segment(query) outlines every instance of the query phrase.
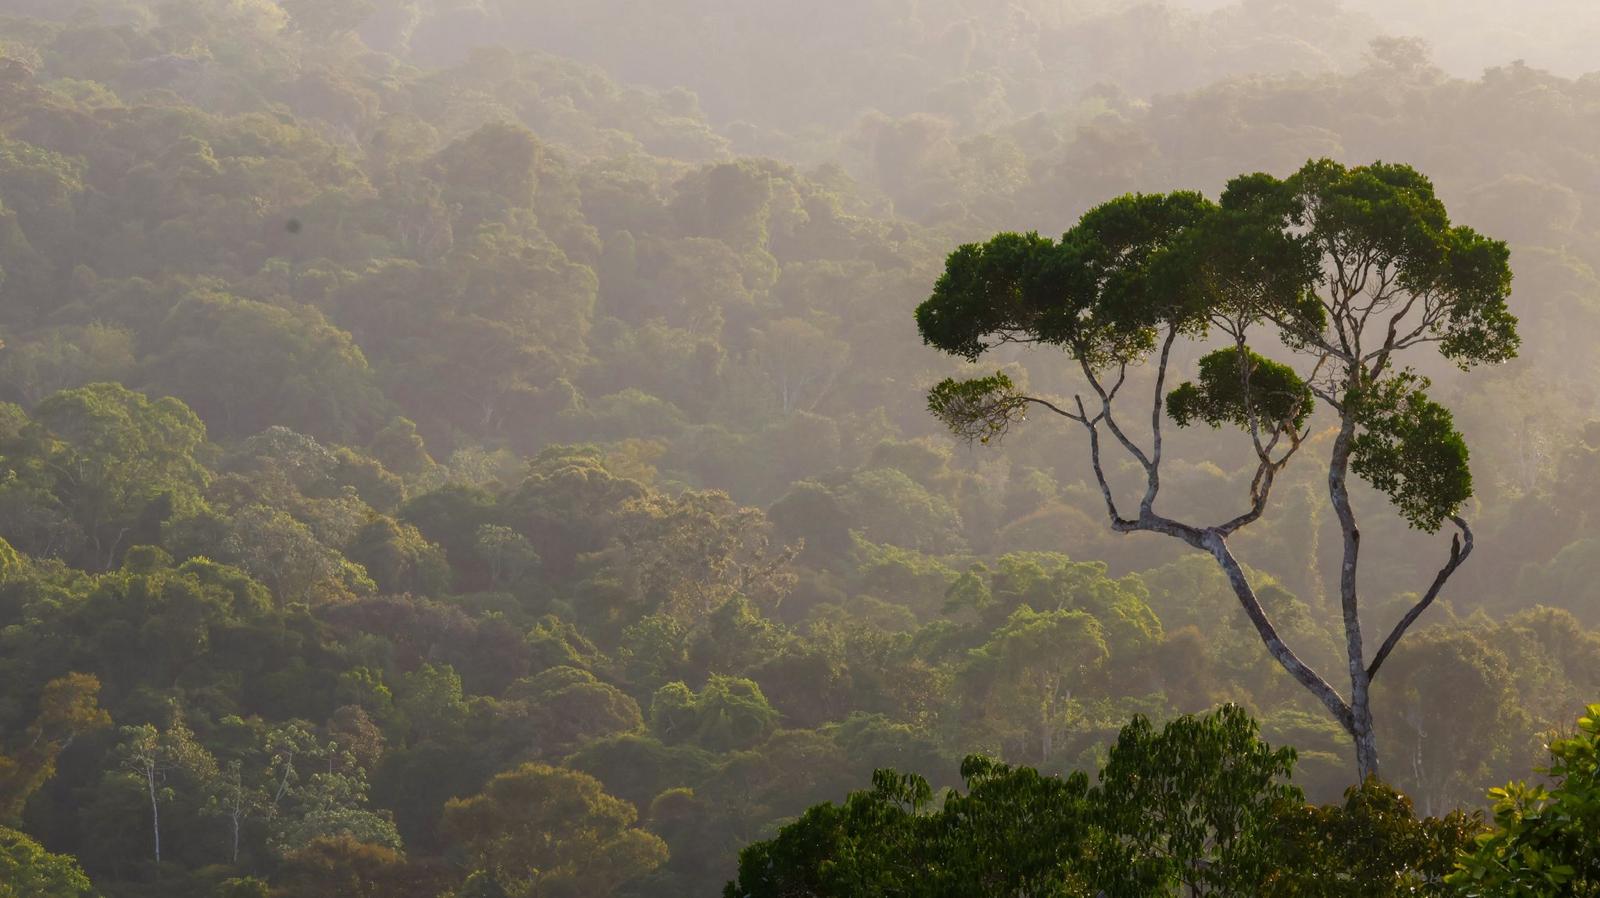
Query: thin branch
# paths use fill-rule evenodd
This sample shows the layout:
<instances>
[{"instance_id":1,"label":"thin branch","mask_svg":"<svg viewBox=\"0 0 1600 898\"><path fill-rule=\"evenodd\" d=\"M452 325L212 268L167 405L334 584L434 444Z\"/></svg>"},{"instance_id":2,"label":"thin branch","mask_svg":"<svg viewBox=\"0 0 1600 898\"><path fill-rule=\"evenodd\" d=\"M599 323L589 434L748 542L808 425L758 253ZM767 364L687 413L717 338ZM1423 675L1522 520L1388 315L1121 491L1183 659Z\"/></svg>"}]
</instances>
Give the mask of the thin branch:
<instances>
[{"instance_id":1,"label":"thin branch","mask_svg":"<svg viewBox=\"0 0 1600 898\"><path fill-rule=\"evenodd\" d=\"M1387 638L1367 669L1367 676L1370 680L1410 627L1435 600L1448 580L1471 553L1474 545L1473 533L1465 520L1453 514L1450 519L1462 532L1453 538L1449 557L1424 596L1412 607Z\"/></svg>"},{"instance_id":2,"label":"thin branch","mask_svg":"<svg viewBox=\"0 0 1600 898\"><path fill-rule=\"evenodd\" d=\"M1090 419L1080 397L1074 396L1078 409L1078 419L1089 433L1090 441L1092 467L1104 499L1113 529L1119 532L1127 532L1135 527L1135 522L1128 521L1122 517L1117 509L1113 493L1103 470L1101 460L1099 434L1097 424L1105 413Z\"/></svg>"},{"instance_id":3,"label":"thin branch","mask_svg":"<svg viewBox=\"0 0 1600 898\"><path fill-rule=\"evenodd\" d=\"M1277 473L1284 468L1300 448L1309 432L1297 430L1292 423L1301 410L1298 402L1289 409L1287 418L1274 424L1267 440L1263 442L1260 435L1259 422L1252 399L1248 364L1241 364L1241 375L1250 434L1257 455L1258 465L1250 486L1250 506L1248 510L1216 528L1222 535L1227 536L1258 519L1264 514ZM1272 453L1286 435L1290 443L1286 452L1278 459L1272 459ZM1310 376L1313 380L1320 371L1325 357L1313 369ZM1237 344L1243 360L1244 345L1242 338Z\"/></svg>"},{"instance_id":4,"label":"thin branch","mask_svg":"<svg viewBox=\"0 0 1600 898\"><path fill-rule=\"evenodd\" d=\"M1251 505L1248 510L1225 523L1214 528L1224 536L1229 536L1243 527L1257 520L1264 514L1276 476L1289 462L1302 446L1310 431L1300 431L1280 425L1267 447L1269 452L1283 436L1287 435L1290 441L1289 447L1282 456L1275 460L1268 457L1262 459L1252 480L1250 492Z\"/></svg>"},{"instance_id":5,"label":"thin branch","mask_svg":"<svg viewBox=\"0 0 1600 898\"><path fill-rule=\"evenodd\" d=\"M1177 335L1177 327L1170 325L1159 358L1153 394L1151 418L1152 448L1151 463L1147 470L1147 489L1140 506L1142 515L1150 514L1160 488L1159 468L1163 451L1162 421L1164 385L1167 373L1171 351Z\"/></svg>"},{"instance_id":6,"label":"thin branch","mask_svg":"<svg viewBox=\"0 0 1600 898\"><path fill-rule=\"evenodd\" d=\"M995 345L1007 344L1028 345L1036 344L1042 342L1038 337L1020 336L1019 334L1024 332L1008 331L998 331L993 336L997 338Z\"/></svg>"},{"instance_id":7,"label":"thin branch","mask_svg":"<svg viewBox=\"0 0 1600 898\"><path fill-rule=\"evenodd\" d=\"M1075 413L1063 409L1049 401L1038 397L1028 396L1020 396L1020 401L1036 404L1058 415L1083 424L1088 424L1088 419Z\"/></svg>"},{"instance_id":8,"label":"thin branch","mask_svg":"<svg viewBox=\"0 0 1600 898\"><path fill-rule=\"evenodd\" d=\"M1430 315L1425 312L1421 322L1404 337L1398 336L1400 323L1409 315L1419 298L1423 299L1426 308L1428 301L1422 294L1412 293L1402 308L1391 317L1388 324L1385 341L1380 348L1362 357L1361 363L1374 361L1368 376L1376 379L1388 364L1388 360L1395 351L1411 345L1409 341L1421 335L1431 324Z\"/></svg>"},{"instance_id":9,"label":"thin branch","mask_svg":"<svg viewBox=\"0 0 1600 898\"><path fill-rule=\"evenodd\" d=\"M1122 365L1116 382L1109 391L1104 388L1088 363L1080 356L1080 366L1088 382L1100 398L1102 403L1102 412L1096 417L1104 420L1112 433L1127 452L1135 458L1147 473L1154 468L1151 460L1142 449L1129 438L1116 423L1111 411L1112 401L1124 382L1126 375L1126 365Z\"/></svg>"},{"instance_id":10,"label":"thin branch","mask_svg":"<svg viewBox=\"0 0 1600 898\"><path fill-rule=\"evenodd\" d=\"M1263 445L1260 434L1260 422L1251 388L1251 364L1243 330L1240 330L1235 338L1239 361L1242 394L1247 418L1248 430L1258 459L1264 465L1269 463L1269 448ZM1280 425L1276 429L1282 429Z\"/></svg>"}]
</instances>

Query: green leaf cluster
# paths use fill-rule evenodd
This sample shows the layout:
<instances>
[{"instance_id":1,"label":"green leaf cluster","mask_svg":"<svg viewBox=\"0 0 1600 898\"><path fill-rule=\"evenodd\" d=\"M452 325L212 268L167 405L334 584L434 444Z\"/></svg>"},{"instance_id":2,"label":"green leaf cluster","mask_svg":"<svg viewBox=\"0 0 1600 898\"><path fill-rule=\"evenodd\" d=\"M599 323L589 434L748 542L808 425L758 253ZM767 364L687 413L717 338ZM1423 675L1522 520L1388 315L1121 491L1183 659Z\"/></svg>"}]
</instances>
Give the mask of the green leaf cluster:
<instances>
[{"instance_id":1,"label":"green leaf cluster","mask_svg":"<svg viewBox=\"0 0 1600 898\"><path fill-rule=\"evenodd\" d=\"M986 444L1003 436L1013 424L1025 420L1026 402L1008 375L1001 371L991 376L959 381L948 378L929 390L927 403L929 411L960 438Z\"/></svg>"},{"instance_id":2,"label":"green leaf cluster","mask_svg":"<svg viewBox=\"0 0 1600 898\"><path fill-rule=\"evenodd\" d=\"M1542 771L1550 785L1518 781L1491 790L1493 830L1479 838L1476 848L1463 856L1449 878L1466 898L1592 898L1600 893L1600 705L1590 705L1572 735L1549 742L1549 766Z\"/></svg>"},{"instance_id":3,"label":"green leaf cluster","mask_svg":"<svg viewBox=\"0 0 1600 898\"><path fill-rule=\"evenodd\" d=\"M1166 396L1166 413L1180 426L1187 426L1198 419L1215 428L1227 423L1246 429L1256 427L1264 431L1280 425L1299 430L1314 410L1311 388L1288 366L1267 359L1246 348L1230 347L1209 353L1199 360L1199 382L1185 382Z\"/></svg>"},{"instance_id":4,"label":"green leaf cluster","mask_svg":"<svg viewBox=\"0 0 1600 898\"><path fill-rule=\"evenodd\" d=\"M1407 371L1347 396L1347 401L1361 429L1351 443L1351 469L1385 494L1411 526L1433 533L1473 495L1467 443L1455 428L1451 412L1426 396L1427 380Z\"/></svg>"}]
</instances>

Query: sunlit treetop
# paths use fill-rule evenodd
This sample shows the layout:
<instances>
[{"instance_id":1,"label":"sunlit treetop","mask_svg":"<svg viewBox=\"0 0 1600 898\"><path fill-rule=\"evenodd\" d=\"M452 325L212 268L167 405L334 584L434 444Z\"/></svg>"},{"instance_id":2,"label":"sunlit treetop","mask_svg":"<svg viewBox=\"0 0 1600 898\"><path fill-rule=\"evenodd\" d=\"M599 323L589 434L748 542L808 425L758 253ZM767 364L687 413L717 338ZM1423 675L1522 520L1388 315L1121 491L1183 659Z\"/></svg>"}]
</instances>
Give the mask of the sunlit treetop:
<instances>
[{"instance_id":1,"label":"sunlit treetop","mask_svg":"<svg viewBox=\"0 0 1600 898\"><path fill-rule=\"evenodd\" d=\"M1507 307L1511 278L1507 245L1451 223L1429 180L1409 166L1379 163L1354 168L1321 159L1282 179L1259 173L1234 178L1215 203L1193 192L1126 195L1094 208L1057 241L1034 234L1006 233L953 251L930 297L916 311L924 342L972 362L1003 343L1057 345L1079 362L1099 392L1102 373L1112 395L1126 366L1146 360L1159 349L1162 376L1173 339L1225 339L1233 345L1203 358L1198 381L1179 385L1165 400L1166 412L1177 423L1231 424L1255 433L1296 433L1305 426L1315 397L1359 425L1352 452L1354 470L1385 492L1413 526L1435 531L1471 494L1466 448L1445 410L1426 397L1427 382L1396 367L1396 354L1428 343L1460 367L1505 361L1517 353L1517 321ZM989 441L1020 420L1029 403L1051 404L1023 393L1005 375L940 383L930 394L930 409L960 436ZM1309 374L1261 356L1250 343L1282 344L1313 359ZM1062 407L1065 415L1092 415L1096 409Z\"/></svg>"}]
</instances>

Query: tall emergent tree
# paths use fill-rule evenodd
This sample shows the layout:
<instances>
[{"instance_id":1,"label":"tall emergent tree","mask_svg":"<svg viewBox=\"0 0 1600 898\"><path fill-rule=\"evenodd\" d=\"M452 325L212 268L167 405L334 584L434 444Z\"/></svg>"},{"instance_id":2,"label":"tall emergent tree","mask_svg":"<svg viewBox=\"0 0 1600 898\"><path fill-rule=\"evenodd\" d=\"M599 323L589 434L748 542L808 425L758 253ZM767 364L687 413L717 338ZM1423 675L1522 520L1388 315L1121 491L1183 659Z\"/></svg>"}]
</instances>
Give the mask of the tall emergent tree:
<instances>
[{"instance_id":1,"label":"tall emergent tree","mask_svg":"<svg viewBox=\"0 0 1600 898\"><path fill-rule=\"evenodd\" d=\"M1472 532L1459 511L1471 494L1468 451L1448 411L1427 396L1428 380L1401 364L1404 353L1431 346L1463 369L1513 358L1518 344L1517 320L1506 308L1511 276L1506 245L1451 223L1429 180L1409 166L1378 163L1352 168L1321 159L1285 179L1254 173L1231 180L1217 203L1191 192L1124 196L1091 210L1060 240L1010 233L957 249L916 319L925 343L972 361L1004 343L1044 344L1061 348L1077 363L1089 391L1065 401L1028 394L1004 374L939 384L930 391L929 408L959 436L988 442L1037 407L1077 423L1087 432L1089 458L1114 531L1163 533L1215 557L1270 654L1331 712L1353 739L1361 777L1379 768L1368 687L1384 661L1472 550ZM1344 694L1283 643L1228 538L1262 517L1276 478L1304 443L1318 402L1334 416L1326 487L1344 539L1339 581L1350 685ZM1368 659L1359 612L1357 578L1360 533L1347 486L1351 471L1385 494L1411 527L1435 533L1447 522L1459 531L1433 583ZM1158 512L1165 417L1178 424L1234 425L1247 433L1255 467L1246 504L1235 514L1209 524L1175 520ZM1108 442L1127 454L1145 476L1136 512L1127 513L1105 471ZM1149 437L1134 432L1117 413L1132 369L1150 367ZM1177 340L1213 340L1222 345L1200 359L1197 379L1167 392L1169 366ZM1282 349L1304 360L1301 369L1258 355L1261 347Z\"/></svg>"}]
</instances>

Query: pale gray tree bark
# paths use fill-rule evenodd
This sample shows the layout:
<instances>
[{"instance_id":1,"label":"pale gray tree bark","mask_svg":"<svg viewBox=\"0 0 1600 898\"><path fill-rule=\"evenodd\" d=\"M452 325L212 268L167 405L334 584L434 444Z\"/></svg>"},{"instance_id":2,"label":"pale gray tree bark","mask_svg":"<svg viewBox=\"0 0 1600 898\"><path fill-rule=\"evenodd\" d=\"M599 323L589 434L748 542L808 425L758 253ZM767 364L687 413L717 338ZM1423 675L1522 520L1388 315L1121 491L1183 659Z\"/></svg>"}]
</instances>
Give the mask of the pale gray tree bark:
<instances>
[{"instance_id":1,"label":"pale gray tree bark","mask_svg":"<svg viewBox=\"0 0 1600 898\"><path fill-rule=\"evenodd\" d=\"M1269 654L1336 719L1352 740L1361 779L1378 774L1379 755L1370 702L1372 678L1409 628L1433 602L1472 548L1472 531L1458 514L1448 517L1458 529L1448 559L1428 590L1391 632L1369 664L1366 657L1357 586L1360 535L1347 484L1356 420L1329 386L1312 390L1341 417L1329 460L1327 488L1342 533L1343 549L1339 581L1349 688L1346 695L1303 661L1283 639L1260 601L1249 576L1231 550L1228 538L1264 515L1276 477L1301 447L1308 433L1288 421L1260 421L1251 408L1248 429L1257 463L1245 511L1212 526L1183 522L1156 513L1163 448L1163 399L1175 331L1168 329L1155 364L1148 450L1130 437L1114 416L1115 401L1127 382L1127 365L1119 365L1113 379L1080 360L1081 371L1093 395L1088 403L1079 395L1068 408L1036 395L1019 399L1080 424L1088 435L1090 463L1113 530L1120 533L1147 532L1167 535L1213 557ZM1372 382L1385 371L1393 352L1423 338L1420 326L1409 340L1398 331L1398 320L1411 309L1409 303L1398 312L1379 351L1363 358L1358 342L1368 311L1354 311L1348 302L1343 306L1340 342L1355 349L1346 352L1325 341L1313 342L1318 358L1311 380L1328 370L1344 370L1331 383ZM1124 516L1107 477L1103 458L1106 436L1142 469L1146 486L1135 516ZM1232 335L1240 351L1246 347L1241 323L1219 320L1216 325ZM1249 396L1249 371L1244 370L1245 392Z\"/></svg>"}]
</instances>

